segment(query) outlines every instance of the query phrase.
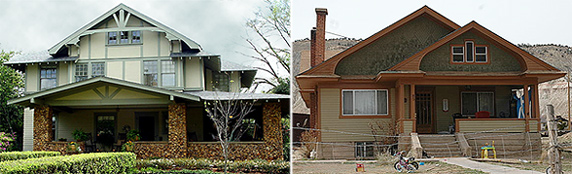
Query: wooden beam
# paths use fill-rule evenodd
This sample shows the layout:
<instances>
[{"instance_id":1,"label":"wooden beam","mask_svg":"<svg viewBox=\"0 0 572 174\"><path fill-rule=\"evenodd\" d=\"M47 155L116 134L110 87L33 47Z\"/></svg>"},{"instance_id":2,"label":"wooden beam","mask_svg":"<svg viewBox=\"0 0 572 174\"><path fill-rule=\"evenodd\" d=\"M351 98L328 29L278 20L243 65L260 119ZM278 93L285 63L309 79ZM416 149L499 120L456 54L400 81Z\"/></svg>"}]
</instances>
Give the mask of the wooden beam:
<instances>
[{"instance_id":1,"label":"wooden beam","mask_svg":"<svg viewBox=\"0 0 572 174\"><path fill-rule=\"evenodd\" d=\"M404 85L398 82L396 85L397 90L397 94L396 99L397 97L396 110L397 122L399 125L399 132L402 133L404 132L403 124L404 114Z\"/></svg>"},{"instance_id":2,"label":"wooden beam","mask_svg":"<svg viewBox=\"0 0 572 174\"><path fill-rule=\"evenodd\" d=\"M412 119L414 120L412 126L412 132L416 133L416 114L415 110L416 104L416 99L415 86L416 85L412 84L410 86L410 97L409 102L410 102L409 106L410 119Z\"/></svg>"},{"instance_id":3,"label":"wooden beam","mask_svg":"<svg viewBox=\"0 0 572 174\"><path fill-rule=\"evenodd\" d=\"M529 106L530 102L529 89L528 91L529 85L524 85L523 91L524 93L525 98L524 105L525 106L524 108L525 126L525 131L528 132L529 132L529 123L530 113L529 109L531 108Z\"/></svg>"},{"instance_id":4,"label":"wooden beam","mask_svg":"<svg viewBox=\"0 0 572 174\"><path fill-rule=\"evenodd\" d=\"M539 99L539 95L538 84L535 84L534 87L534 92L533 90L534 96L533 100L534 102L534 113L535 113L533 118L540 118Z\"/></svg>"}]
</instances>

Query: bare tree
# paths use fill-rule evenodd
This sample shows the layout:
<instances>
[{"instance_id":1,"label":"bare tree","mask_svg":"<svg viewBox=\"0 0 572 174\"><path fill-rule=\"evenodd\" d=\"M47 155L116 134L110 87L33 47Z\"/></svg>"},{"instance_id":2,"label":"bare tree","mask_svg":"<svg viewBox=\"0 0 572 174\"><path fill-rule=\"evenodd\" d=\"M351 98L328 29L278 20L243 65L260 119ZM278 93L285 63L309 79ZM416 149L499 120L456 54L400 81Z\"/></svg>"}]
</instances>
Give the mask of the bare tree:
<instances>
[{"instance_id":1,"label":"bare tree","mask_svg":"<svg viewBox=\"0 0 572 174\"><path fill-rule=\"evenodd\" d=\"M275 88L283 84L289 84L289 80L290 68L291 47L290 42L290 4L289 0L265 0L267 6L255 13L255 17L246 21L246 25L256 34L254 38L262 40L259 42L250 38L245 39L249 44L251 48L256 54L254 55L246 55L262 63L262 66L254 67L261 71L267 73L272 76L269 78L259 77L255 78L255 88L260 84L267 84ZM286 73L282 76L280 72Z\"/></svg>"},{"instance_id":2,"label":"bare tree","mask_svg":"<svg viewBox=\"0 0 572 174\"><path fill-rule=\"evenodd\" d=\"M228 159L229 144L233 141L239 140L240 138L248 128L244 129L241 129L243 122L244 118L253 111L253 106L256 100L238 100L240 93L227 93L233 97L222 99L219 97L219 93L215 93L217 96L217 100L212 100L204 102L207 115L214 123L217 131L217 137L220 143L223 152L223 156L225 161L225 174L228 167L226 163Z\"/></svg>"}]
</instances>

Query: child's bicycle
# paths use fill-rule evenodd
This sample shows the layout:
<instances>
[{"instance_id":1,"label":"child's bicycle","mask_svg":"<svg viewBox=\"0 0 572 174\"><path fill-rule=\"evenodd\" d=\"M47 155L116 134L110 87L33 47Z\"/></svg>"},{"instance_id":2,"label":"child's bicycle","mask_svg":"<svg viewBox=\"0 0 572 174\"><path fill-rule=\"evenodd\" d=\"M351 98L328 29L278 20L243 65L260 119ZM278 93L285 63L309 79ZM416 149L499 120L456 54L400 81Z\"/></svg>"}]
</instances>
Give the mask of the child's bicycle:
<instances>
[{"instance_id":1,"label":"child's bicycle","mask_svg":"<svg viewBox=\"0 0 572 174\"><path fill-rule=\"evenodd\" d=\"M409 171L407 172L412 172L418 169L418 163L416 162L414 157L410 157L408 158L403 156L407 153L404 151L400 151L402 152L398 152L393 156L398 156L399 158L399 160L398 161L394 163L394 167L398 172Z\"/></svg>"}]
</instances>

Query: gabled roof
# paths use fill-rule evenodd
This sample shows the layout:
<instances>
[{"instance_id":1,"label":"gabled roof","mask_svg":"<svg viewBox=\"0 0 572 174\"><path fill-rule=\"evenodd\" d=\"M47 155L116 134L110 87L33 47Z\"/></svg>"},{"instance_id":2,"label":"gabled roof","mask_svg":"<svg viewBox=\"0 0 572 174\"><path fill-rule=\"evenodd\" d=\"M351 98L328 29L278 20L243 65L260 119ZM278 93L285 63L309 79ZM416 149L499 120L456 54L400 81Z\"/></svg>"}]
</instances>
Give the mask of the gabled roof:
<instances>
[{"instance_id":1,"label":"gabled roof","mask_svg":"<svg viewBox=\"0 0 572 174\"><path fill-rule=\"evenodd\" d=\"M561 71L556 68L526 52L489 30L474 21L473 21L444 37L435 43L424 49L398 64L389 69L389 71L418 71L421 61L426 54L442 46L450 41L467 32L473 31L478 35L488 40L492 43L498 46L502 49L512 54L518 60L521 65L523 71Z\"/></svg>"},{"instance_id":2,"label":"gabled roof","mask_svg":"<svg viewBox=\"0 0 572 174\"><path fill-rule=\"evenodd\" d=\"M452 31L456 29L460 28L460 26L427 6L423 6L423 7L394 23L364 40L360 42L346 50L342 52L314 67L300 74L300 75L321 74L319 75L330 74L334 74L337 64L345 57L359 50L381 38L395 30L421 16L426 15L433 19L437 23L445 27L450 29Z\"/></svg>"},{"instance_id":3,"label":"gabled roof","mask_svg":"<svg viewBox=\"0 0 572 174\"><path fill-rule=\"evenodd\" d=\"M200 97L193 95L183 93L156 87L148 86L137 83L111 78L105 77L97 77L79 82L69 84L46 90L38 92L14 99L8 101L8 104L23 104L25 105L31 103L30 101L39 98L45 97L54 94L81 87L98 83L103 83L121 86L127 87L140 90L166 95L194 101L200 101Z\"/></svg>"},{"instance_id":4,"label":"gabled roof","mask_svg":"<svg viewBox=\"0 0 572 174\"><path fill-rule=\"evenodd\" d=\"M57 53L64 45L72 44L76 44L81 36L91 34L86 32L91 28L102 22L109 17L113 17L113 14L122 10L126 11L135 16L155 26L162 32L166 32L166 37L170 40L181 40L189 46L189 48L194 49L202 50L201 46L197 43L180 33L161 23L121 3L117 6L82 27L52 47L48 50L49 54L53 55Z\"/></svg>"}]
</instances>

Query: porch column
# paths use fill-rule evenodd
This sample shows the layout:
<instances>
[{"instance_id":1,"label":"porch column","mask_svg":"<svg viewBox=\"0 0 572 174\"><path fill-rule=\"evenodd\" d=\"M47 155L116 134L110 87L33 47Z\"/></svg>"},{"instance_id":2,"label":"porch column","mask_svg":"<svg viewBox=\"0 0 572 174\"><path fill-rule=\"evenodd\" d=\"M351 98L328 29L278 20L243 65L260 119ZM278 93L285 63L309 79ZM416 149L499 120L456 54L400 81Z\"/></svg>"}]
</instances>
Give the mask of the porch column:
<instances>
[{"instance_id":1,"label":"porch column","mask_svg":"<svg viewBox=\"0 0 572 174\"><path fill-rule=\"evenodd\" d=\"M182 158L187 157L187 141L186 118L186 105L183 103L175 103L169 105L168 110L169 108L168 122L169 120L168 133L169 140L168 147L168 158Z\"/></svg>"},{"instance_id":2,"label":"porch column","mask_svg":"<svg viewBox=\"0 0 572 174\"><path fill-rule=\"evenodd\" d=\"M282 138L281 127L282 127L280 122L281 118L281 110L280 103L264 103L263 108L263 126L265 145L268 150L269 158L273 160L278 159L282 159L283 155L282 154L282 142L283 142Z\"/></svg>"},{"instance_id":3,"label":"porch column","mask_svg":"<svg viewBox=\"0 0 572 174\"><path fill-rule=\"evenodd\" d=\"M524 104L524 108L525 126L525 131L528 132L529 132L529 122L530 114L529 109L530 97L528 93L529 93L528 91L529 85L524 85L524 89L523 90L525 98Z\"/></svg>"},{"instance_id":4,"label":"porch column","mask_svg":"<svg viewBox=\"0 0 572 174\"><path fill-rule=\"evenodd\" d=\"M310 93L310 127L316 129L318 129L317 124L318 120L317 119L317 105L316 94L314 93Z\"/></svg>"},{"instance_id":5,"label":"porch column","mask_svg":"<svg viewBox=\"0 0 572 174\"><path fill-rule=\"evenodd\" d=\"M410 94L411 94L409 98L410 98L409 101L410 102L409 105L410 106L409 110L410 118L414 120L413 121L412 132L416 133L416 113L415 109L416 101L415 85L413 84L411 84L410 87Z\"/></svg>"},{"instance_id":6,"label":"porch column","mask_svg":"<svg viewBox=\"0 0 572 174\"><path fill-rule=\"evenodd\" d=\"M52 141L53 139L53 134L51 130L52 128L52 108L48 106L37 106L34 108L33 139L33 150L36 151L48 150L48 142Z\"/></svg>"},{"instance_id":7,"label":"porch column","mask_svg":"<svg viewBox=\"0 0 572 174\"><path fill-rule=\"evenodd\" d=\"M534 94L533 99L534 106L533 104L534 112L534 117L531 118L540 118L539 101L539 97L538 84L535 84L533 87L533 96Z\"/></svg>"},{"instance_id":8,"label":"porch column","mask_svg":"<svg viewBox=\"0 0 572 174\"><path fill-rule=\"evenodd\" d=\"M399 127L398 128L399 133L403 133L404 131L403 123L404 115L404 85L398 82L396 86L397 90L397 94L396 99L397 97L396 111L396 115L397 123Z\"/></svg>"}]
</instances>

